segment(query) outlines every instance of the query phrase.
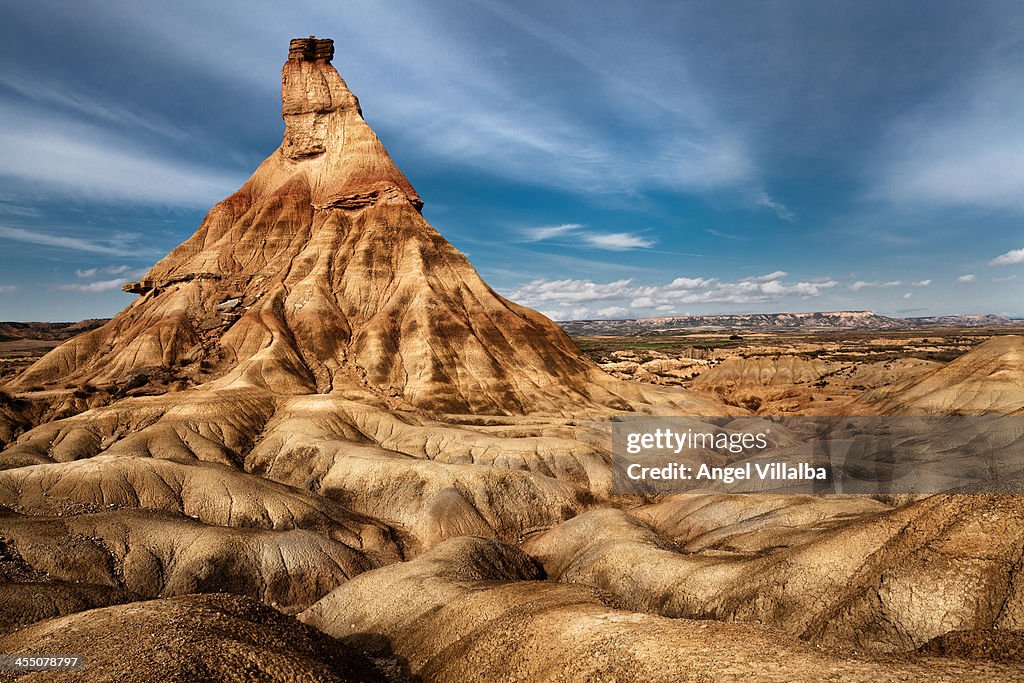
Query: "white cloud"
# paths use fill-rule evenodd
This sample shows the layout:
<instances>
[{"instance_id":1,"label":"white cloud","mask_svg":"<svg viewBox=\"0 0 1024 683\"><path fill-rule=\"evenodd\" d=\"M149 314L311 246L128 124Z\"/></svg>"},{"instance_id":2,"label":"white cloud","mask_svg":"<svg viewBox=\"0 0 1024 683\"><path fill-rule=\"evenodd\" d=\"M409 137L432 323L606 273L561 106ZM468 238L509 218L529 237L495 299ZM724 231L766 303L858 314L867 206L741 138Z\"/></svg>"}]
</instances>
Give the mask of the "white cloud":
<instances>
[{"instance_id":1,"label":"white cloud","mask_svg":"<svg viewBox=\"0 0 1024 683\"><path fill-rule=\"evenodd\" d=\"M632 290L632 279L626 279L600 284L587 280L568 279L558 280L537 279L520 287L509 294L507 298L533 306L554 302L561 306L566 306L579 303L592 303L629 297L628 292Z\"/></svg>"},{"instance_id":2,"label":"white cloud","mask_svg":"<svg viewBox=\"0 0 1024 683\"><path fill-rule=\"evenodd\" d=\"M523 233L525 237L525 241L532 242L545 240L575 232L584 227L582 224L574 223L560 225L529 228L523 229Z\"/></svg>"},{"instance_id":3,"label":"white cloud","mask_svg":"<svg viewBox=\"0 0 1024 683\"><path fill-rule=\"evenodd\" d=\"M996 278L993 279L993 282L1005 282L1015 280L1018 276L1015 274L1009 276Z\"/></svg>"},{"instance_id":4,"label":"white cloud","mask_svg":"<svg viewBox=\"0 0 1024 683\"><path fill-rule=\"evenodd\" d=\"M956 279L956 283L968 283L972 282L976 279L974 274L965 274L960 276Z\"/></svg>"},{"instance_id":5,"label":"white cloud","mask_svg":"<svg viewBox=\"0 0 1024 683\"><path fill-rule=\"evenodd\" d=\"M908 292L904 293L902 298L904 299L908 299L912 298L913 294L911 292Z\"/></svg>"},{"instance_id":6,"label":"white cloud","mask_svg":"<svg viewBox=\"0 0 1024 683\"><path fill-rule=\"evenodd\" d=\"M916 287L929 287L932 283L932 279L924 279L910 284Z\"/></svg>"},{"instance_id":7,"label":"white cloud","mask_svg":"<svg viewBox=\"0 0 1024 683\"><path fill-rule=\"evenodd\" d=\"M574 241L594 248L615 251L623 251L649 248L655 245L656 241L631 232L602 233L585 230L586 225L575 223L570 223L554 226L546 226L521 229L526 242L537 242L562 237L573 237Z\"/></svg>"},{"instance_id":8,"label":"white cloud","mask_svg":"<svg viewBox=\"0 0 1024 683\"><path fill-rule=\"evenodd\" d=\"M675 279L666 286L666 289L672 290L673 289L694 289L709 286L716 280L712 279L679 277Z\"/></svg>"},{"instance_id":9,"label":"white cloud","mask_svg":"<svg viewBox=\"0 0 1024 683\"><path fill-rule=\"evenodd\" d=\"M799 282L789 286L779 285L777 291L782 294L791 295L798 295L803 298L809 298L819 296L822 292L822 290L834 288L839 284L837 280L824 280L826 281L804 282Z\"/></svg>"},{"instance_id":10,"label":"white cloud","mask_svg":"<svg viewBox=\"0 0 1024 683\"><path fill-rule=\"evenodd\" d=\"M0 294L12 293L19 288L15 285L0 285Z\"/></svg>"},{"instance_id":11,"label":"white cloud","mask_svg":"<svg viewBox=\"0 0 1024 683\"><path fill-rule=\"evenodd\" d=\"M127 265L121 265L117 266L110 266L102 268L96 267L85 269L76 269L74 274L78 277L84 279L90 279L95 277L100 273L111 275L126 275L129 277L140 277L146 273L148 269L134 269Z\"/></svg>"},{"instance_id":12,"label":"white cloud","mask_svg":"<svg viewBox=\"0 0 1024 683\"><path fill-rule=\"evenodd\" d=\"M638 285L630 278L607 283L596 283L590 280L575 279L555 280L537 279L523 285L508 294L508 298L540 310L561 320L570 313L579 318L612 315L601 312L613 309L625 309L613 315L639 316L652 312L665 313L685 304L749 304L778 302L787 299L808 299L820 296L826 291L839 285L835 279L821 279L813 281L785 282L783 271L752 277L734 281L723 281L717 278L678 278L665 285Z\"/></svg>"},{"instance_id":13,"label":"white cloud","mask_svg":"<svg viewBox=\"0 0 1024 683\"><path fill-rule=\"evenodd\" d=\"M61 285L56 288L65 291L73 291L87 293L93 293L119 290L125 284L130 281L126 278L117 278L117 279L87 283L77 283Z\"/></svg>"},{"instance_id":14,"label":"white cloud","mask_svg":"<svg viewBox=\"0 0 1024 683\"><path fill-rule=\"evenodd\" d=\"M650 248L657 243L653 240L647 239L633 233L622 232L618 233L598 234L585 234L581 235L582 240L589 245L598 248L616 251L620 251Z\"/></svg>"},{"instance_id":15,"label":"white cloud","mask_svg":"<svg viewBox=\"0 0 1024 683\"><path fill-rule=\"evenodd\" d=\"M598 315L611 318L623 315L628 312L626 308L618 306L612 306L597 310Z\"/></svg>"},{"instance_id":16,"label":"white cloud","mask_svg":"<svg viewBox=\"0 0 1024 683\"><path fill-rule=\"evenodd\" d=\"M763 282L781 279L789 274L785 271L778 270L765 275L749 277L741 280L741 282Z\"/></svg>"},{"instance_id":17,"label":"white cloud","mask_svg":"<svg viewBox=\"0 0 1024 683\"><path fill-rule=\"evenodd\" d=\"M849 288L852 291L856 292L865 289L892 288L903 286L905 283L901 281L871 282L859 280L853 283ZM921 281L928 284L920 284L916 286L926 286L932 281L928 280L929 281Z\"/></svg>"},{"instance_id":18,"label":"white cloud","mask_svg":"<svg viewBox=\"0 0 1024 683\"><path fill-rule=\"evenodd\" d=\"M995 266L1012 265L1024 263L1024 248L1009 251L997 257L988 263L989 266Z\"/></svg>"},{"instance_id":19,"label":"white cloud","mask_svg":"<svg viewBox=\"0 0 1024 683\"><path fill-rule=\"evenodd\" d=\"M104 273L115 275L120 275L128 273L133 270L130 266L124 265L118 266L110 266L103 269Z\"/></svg>"}]
</instances>

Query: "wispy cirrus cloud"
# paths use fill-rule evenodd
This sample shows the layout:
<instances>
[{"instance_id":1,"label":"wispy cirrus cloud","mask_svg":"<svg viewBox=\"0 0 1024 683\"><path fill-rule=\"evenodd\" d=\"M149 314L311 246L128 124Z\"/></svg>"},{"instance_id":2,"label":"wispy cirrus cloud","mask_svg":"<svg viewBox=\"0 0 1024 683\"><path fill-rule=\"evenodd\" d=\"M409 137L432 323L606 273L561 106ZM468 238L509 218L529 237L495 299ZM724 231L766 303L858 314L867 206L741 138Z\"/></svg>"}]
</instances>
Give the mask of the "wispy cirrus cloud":
<instances>
[{"instance_id":1,"label":"wispy cirrus cloud","mask_svg":"<svg viewBox=\"0 0 1024 683\"><path fill-rule=\"evenodd\" d=\"M709 229L704 229L704 232L713 236L718 237L732 241L741 241L745 242L750 241L750 238L720 230L707 228Z\"/></svg>"},{"instance_id":2,"label":"wispy cirrus cloud","mask_svg":"<svg viewBox=\"0 0 1024 683\"><path fill-rule=\"evenodd\" d=\"M671 49L665 50L662 70L647 68L647 58L633 57L629 51L619 50L614 56L580 31L578 22L563 25L572 27L572 32L559 28L561 23L495 0L474 0L474 4L488 11L513 28L580 68L585 77L597 85L598 100L615 101L614 111L634 132L626 138L587 120L585 107L575 114L568 129L576 128L576 135L561 138L570 140L582 134L584 154L548 159L547 167L558 172L555 182L561 184L585 170L590 185L618 192L654 187L673 190L698 191L726 187L736 188L751 183L758 173L753 151L740 130L725 123L714 110L714 98L690 75L686 58ZM672 135L659 130L666 120L671 122ZM593 159L594 164L582 166L575 161L580 157ZM648 49L665 49L647 42ZM530 125L520 119L515 126Z\"/></svg>"},{"instance_id":3,"label":"wispy cirrus cloud","mask_svg":"<svg viewBox=\"0 0 1024 683\"><path fill-rule=\"evenodd\" d=\"M850 285L849 290L855 292L861 291L867 289L890 289L904 286L923 287L929 287L932 283L931 278L918 281L913 281L909 282L900 280L886 281L867 281L859 280Z\"/></svg>"},{"instance_id":4,"label":"wispy cirrus cloud","mask_svg":"<svg viewBox=\"0 0 1024 683\"><path fill-rule=\"evenodd\" d=\"M600 232L587 230L585 225L577 223L570 223L560 225L536 227L522 229L523 241L532 242L541 242L559 238L573 237L574 243L593 248L614 251L624 251L649 248L657 244L655 240L634 232Z\"/></svg>"},{"instance_id":5,"label":"wispy cirrus cloud","mask_svg":"<svg viewBox=\"0 0 1024 683\"><path fill-rule=\"evenodd\" d=\"M145 273L126 265L119 265L117 266L110 266L103 268L96 267L85 269L75 269L75 276L84 279L89 279L94 278L97 274L102 273L110 275L123 275L128 273L135 272L140 275Z\"/></svg>"},{"instance_id":6,"label":"wispy cirrus cloud","mask_svg":"<svg viewBox=\"0 0 1024 683\"><path fill-rule=\"evenodd\" d=\"M965 274L956 278L955 283L960 284L964 284L974 282L977 277L973 274Z\"/></svg>"},{"instance_id":7,"label":"wispy cirrus cloud","mask_svg":"<svg viewBox=\"0 0 1024 683\"><path fill-rule=\"evenodd\" d=\"M990 65L968 84L958 84L928 101L920 102L892 122L888 135L881 142L880 165L872 168L875 184L874 194L894 201L1020 210L1024 207L1024 134L1019 123L1024 117L1024 93L1015 85L1019 80L1019 64Z\"/></svg>"},{"instance_id":8,"label":"wispy cirrus cloud","mask_svg":"<svg viewBox=\"0 0 1024 683\"><path fill-rule=\"evenodd\" d=\"M134 256L145 255L149 252L135 244L125 242L121 236L103 240L86 238L9 226L0 225L0 240L7 240L60 249L113 256Z\"/></svg>"},{"instance_id":9,"label":"wispy cirrus cloud","mask_svg":"<svg viewBox=\"0 0 1024 683\"><path fill-rule=\"evenodd\" d=\"M897 287L931 287L932 280L920 280L917 282L905 282L901 280L892 280L885 282L867 282L859 280L849 287L851 292L859 292L862 290L888 290Z\"/></svg>"},{"instance_id":10,"label":"wispy cirrus cloud","mask_svg":"<svg viewBox=\"0 0 1024 683\"><path fill-rule=\"evenodd\" d=\"M110 130L82 120L0 101L0 175L10 192L29 197L33 196L51 198L55 195L96 201L205 207L237 188L244 179L245 171L233 172L192 163L164 150L142 146L122 131Z\"/></svg>"},{"instance_id":11,"label":"wispy cirrus cloud","mask_svg":"<svg viewBox=\"0 0 1024 683\"><path fill-rule=\"evenodd\" d=\"M11 285L0 285L0 294L6 294L15 292L19 288L15 285Z\"/></svg>"},{"instance_id":12,"label":"wispy cirrus cloud","mask_svg":"<svg viewBox=\"0 0 1024 683\"><path fill-rule=\"evenodd\" d=\"M858 280L849 287L850 290L855 292L871 288L892 288L901 286L905 283L901 281L875 282L864 281Z\"/></svg>"},{"instance_id":13,"label":"wispy cirrus cloud","mask_svg":"<svg viewBox=\"0 0 1024 683\"><path fill-rule=\"evenodd\" d=\"M75 276L84 280L91 280L99 275L116 275L117 277L81 283L77 282L57 285L55 290L85 293L95 293L110 292L120 290L122 286L134 279L141 277L147 272L146 268L140 269L121 264L113 266L78 269L74 271Z\"/></svg>"},{"instance_id":14,"label":"wispy cirrus cloud","mask_svg":"<svg viewBox=\"0 0 1024 683\"><path fill-rule=\"evenodd\" d=\"M762 191L756 194L755 203L759 206L765 207L773 212L780 219L789 222L793 222L797 219L795 213L788 209L785 205L771 197L767 192Z\"/></svg>"},{"instance_id":15,"label":"wispy cirrus cloud","mask_svg":"<svg viewBox=\"0 0 1024 683\"><path fill-rule=\"evenodd\" d=\"M109 102L98 98L95 92L83 89L72 83L55 80L37 73L29 73L23 69L7 68L0 74L0 89L5 89L26 99L48 107L55 107L72 111L94 120L120 127L134 127L147 132L157 134L179 142L191 136L189 132L151 111L143 113L135 111L131 104Z\"/></svg>"},{"instance_id":16,"label":"wispy cirrus cloud","mask_svg":"<svg viewBox=\"0 0 1024 683\"><path fill-rule=\"evenodd\" d=\"M526 241L532 242L537 241L542 241L572 233L581 230L584 226L578 223L570 223L560 225L529 228L523 229L523 233Z\"/></svg>"},{"instance_id":17,"label":"wispy cirrus cloud","mask_svg":"<svg viewBox=\"0 0 1024 683\"><path fill-rule=\"evenodd\" d=\"M585 234L581 236L584 243L595 248L619 251L650 248L656 244L655 240L649 239L633 233L624 232L616 233L595 233Z\"/></svg>"},{"instance_id":18,"label":"wispy cirrus cloud","mask_svg":"<svg viewBox=\"0 0 1024 683\"><path fill-rule=\"evenodd\" d=\"M121 287L129 282L129 278L118 278L114 279L86 283L75 283L60 285L55 288L64 291L71 291L85 293L93 293L115 291L121 289Z\"/></svg>"}]
</instances>

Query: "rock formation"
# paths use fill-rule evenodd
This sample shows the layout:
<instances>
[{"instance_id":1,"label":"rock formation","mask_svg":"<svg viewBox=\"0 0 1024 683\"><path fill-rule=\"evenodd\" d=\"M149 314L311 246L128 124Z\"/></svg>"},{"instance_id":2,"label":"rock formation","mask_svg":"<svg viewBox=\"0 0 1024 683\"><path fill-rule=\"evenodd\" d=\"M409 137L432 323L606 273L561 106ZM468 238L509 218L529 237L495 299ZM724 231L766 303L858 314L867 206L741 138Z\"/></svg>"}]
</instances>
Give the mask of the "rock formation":
<instances>
[{"instance_id":1,"label":"rock formation","mask_svg":"<svg viewBox=\"0 0 1024 683\"><path fill-rule=\"evenodd\" d=\"M933 657L946 652L1019 652L1024 615L1020 544L1024 513L1019 502L996 497L940 497L911 501L785 496L674 496L650 501L612 494L607 419L622 411L695 416L749 414L689 391L619 381L605 374L548 318L499 297L421 215L422 201L362 117L359 103L331 64L331 40L294 39L282 73L283 141L238 191L212 208L196 232L128 288L139 298L112 320L61 345L23 372L8 389L17 407L0 413L0 630L0 651L86 652L92 680L398 680L703 680L756 677L762 680L1009 680L1019 663ZM922 383L958 380L1017 388L1015 340L977 371L951 363L918 378ZM720 371L719 381L769 385L814 379L823 369L814 362L751 364ZM986 405L1004 407L1013 391L997 391Z\"/></svg>"},{"instance_id":2,"label":"rock formation","mask_svg":"<svg viewBox=\"0 0 1024 683\"><path fill-rule=\"evenodd\" d=\"M969 415L988 414L1009 414L1024 415L1024 336L1006 335L992 338L960 357L921 376L864 396L850 407L851 415L858 412L890 414L930 415L959 414Z\"/></svg>"},{"instance_id":3,"label":"rock formation","mask_svg":"<svg viewBox=\"0 0 1024 683\"><path fill-rule=\"evenodd\" d=\"M357 649L371 652L394 651L421 680L528 681L696 681L733 680L776 681L954 681L963 676L981 681L1020 677L1017 663L968 662L926 658L889 660L821 650L772 629L707 620L671 619L614 608L614 598L592 587L542 581L542 572L520 549L475 537L449 540L416 560L362 575L340 587L298 617Z\"/></svg>"},{"instance_id":4,"label":"rock formation","mask_svg":"<svg viewBox=\"0 0 1024 683\"><path fill-rule=\"evenodd\" d=\"M197 382L217 378L219 387L259 387L286 394L367 391L394 406L414 407L439 413L464 412L495 414L564 413L568 406L599 405L622 408L644 400L634 386L611 380L586 359L558 326L538 313L505 300L486 285L463 255L435 231L421 215L422 201L363 118L359 103L331 63L332 41L311 39L294 40L282 73L283 143L238 191L212 208L195 234L153 267L143 279L125 287L141 298L102 328L66 343L34 365L17 380L15 387L61 382L117 383L134 374L150 375L169 368Z\"/></svg>"},{"instance_id":5,"label":"rock formation","mask_svg":"<svg viewBox=\"0 0 1024 683\"><path fill-rule=\"evenodd\" d=\"M21 681L85 680L114 683L142 683L152 681L207 681L256 680L274 682L314 681L328 683L382 682L388 679L365 656L315 630L250 599L227 595L199 595L113 606L83 612L35 624L0 639L0 651L7 653L87 653L84 670L64 674L42 671L20 676Z\"/></svg>"}]
</instances>

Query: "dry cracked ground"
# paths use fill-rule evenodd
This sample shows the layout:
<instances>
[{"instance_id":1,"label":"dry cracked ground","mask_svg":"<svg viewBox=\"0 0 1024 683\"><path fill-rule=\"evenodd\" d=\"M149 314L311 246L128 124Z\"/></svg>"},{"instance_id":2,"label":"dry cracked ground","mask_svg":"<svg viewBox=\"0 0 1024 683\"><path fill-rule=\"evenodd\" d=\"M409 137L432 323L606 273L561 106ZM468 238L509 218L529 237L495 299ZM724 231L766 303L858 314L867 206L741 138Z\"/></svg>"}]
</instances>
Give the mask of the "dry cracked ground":
<instances>
[{"instance_id":1,"label":"dry cracked ground","mask_svg":"<svg viewBox=\"0 0 1024 683\"><path fill-rule=\"evenodd\" d=\"M626 498L612 493L608 420L621 414L726 416L740 426L755 413L841 411L867 415L1024 414L1024 337L984 334L945 356L922 357L900 344L891 357L843 355L826 340L800 341L831 353L826 359L793 347L720 359L690 385L606 373L554 323L497 295L419 213L423 203L362 118L359 103L330 63L329 44L298 41L282 72L285 140L239 191L214 207L196 233L130 288L139 298L112 320L75 336L7 378L0 404L0 652L84 654L84 671L4 673L19 680L167 681L405 681L1024 680L1024 497L988 495L931 496L677 495ZM667 378L694 355L678 353L643 370Z\"/></svg>"}]
</instances>

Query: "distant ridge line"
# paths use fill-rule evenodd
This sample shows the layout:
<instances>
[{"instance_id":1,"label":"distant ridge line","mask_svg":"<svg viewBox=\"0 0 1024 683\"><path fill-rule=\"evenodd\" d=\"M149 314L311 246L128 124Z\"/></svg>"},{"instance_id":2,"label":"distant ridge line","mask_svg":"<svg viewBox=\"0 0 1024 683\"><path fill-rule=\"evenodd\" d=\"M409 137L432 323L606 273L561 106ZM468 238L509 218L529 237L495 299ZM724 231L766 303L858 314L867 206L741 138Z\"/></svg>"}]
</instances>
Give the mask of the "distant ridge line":
<instances>
[{"instance_id":1,"label":"distant ridge line","mask_svg":"<svg viewBox=\"0 0 1024 683\"><path fill-rule=\"evenodd\" d=\"M939 326L972 327L1002 326L1021 323L1004 316L988 314L935 316L902 318L879 315L869 310L848 311L793 312L707 315L687 315L624 319L592 319L561 321L562 327L570 334L625 334L647 332L663 332L681 329L691 330L704 328L733 329L902 329Z\"/></svg>"}]
</instances>

